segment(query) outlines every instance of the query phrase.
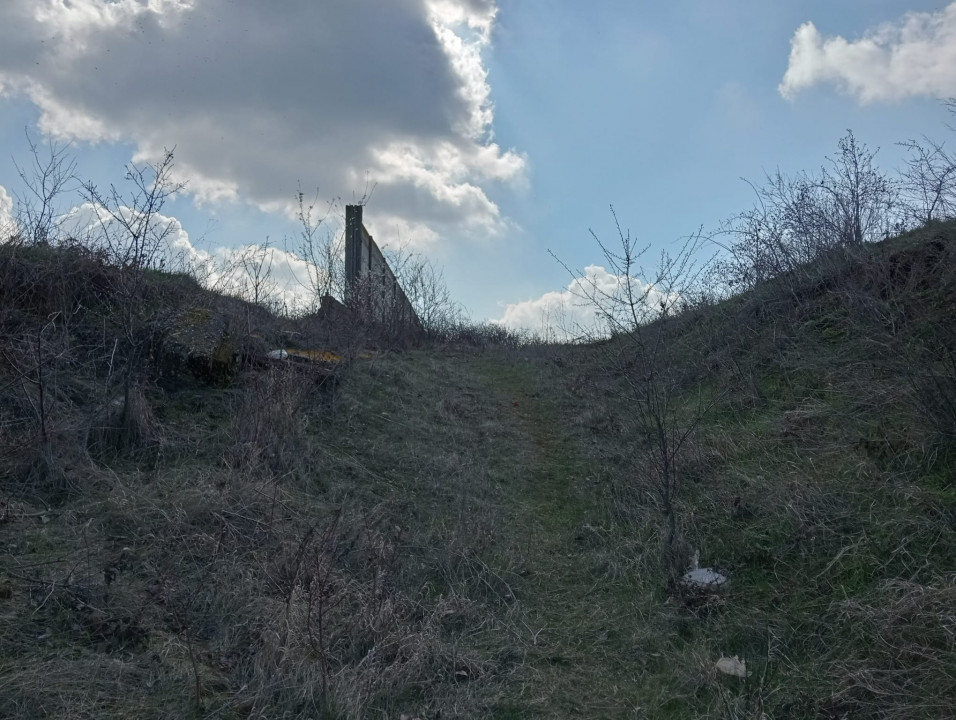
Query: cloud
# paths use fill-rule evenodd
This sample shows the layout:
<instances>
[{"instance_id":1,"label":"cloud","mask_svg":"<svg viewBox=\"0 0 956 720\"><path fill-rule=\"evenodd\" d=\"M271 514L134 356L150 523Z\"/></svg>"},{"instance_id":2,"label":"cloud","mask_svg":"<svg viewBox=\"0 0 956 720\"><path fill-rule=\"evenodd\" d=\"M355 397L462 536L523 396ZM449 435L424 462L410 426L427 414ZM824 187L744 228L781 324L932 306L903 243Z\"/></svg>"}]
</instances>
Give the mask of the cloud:
<instances>
[{"instance_id":1,"label":"cloud","mask_svg":"<svg viewBox=\"0 0 956 720\"><path fill-rule=\"evenodd\" d=\"M117 220L103 207L89 202L85 202L74 207L57 220L61 237L73 239L92 249L102 250L114 261L121 256L128 245L128 234ZM187 232L177 218L154 212L148 225L149 233L145 245L149 247L147 262L153 265L160 265L171 270L194 268L211 259L211 254L193 247ZM135 221L137 213L124 205L115 209L115 215L130 221Z\"/></svg>"},{"instance_id":2,"label":"cloud","mask_svg":"<svg viewBox=\"0 0 956 720\"><path fill-rule=\"evenodd\" d=\"M234 295L250 301L257 301L275 309L290 313L295 313L315 310L320 299L313 296L308 279L321 272L314 266L288 251L268 245L253 244L237 248L219 247L210 254L199 251L199 258L195 262L194 273L205 273L205 284L225 293Z\"/></svg>"},{"instance_id":3,"label":"cloud","mask_svg":"<svg viewBox=\"0 0 956 720\"><path fill-rule=\"evenodd\" d=\"M883 24L869 31L860 39L851 41L839 36L824 38L811 21L800 26L792 38L789 65L779 89L782 96L791 100L801 91L821 83L830 83L856 98L861 104L896 101L915 96L944 97L956 95L956 2L937 12L907 14L895 24Z\"/></svg>"},{"instance_id":4,"label":"cloud","mask_svg":"<svg viewBox=\"0 0 956 720\"><path fill-rule=\"evenodd\" d=\"M0 185L0 241L6 240L15 232L15 226L13 218L13 201L11 197L4 186Z\"/></svg>"},{"instance_id":5,"label":"cloud","mask_svg":"<svg viewBox=\"0 0 956 720\"><path fill-rule=\"evenodd\" d=\"M310 279L322 274L322 270L291 252L266 244L256 244L206 249L195 245L177 218L156 213L151 220L150 264L172 272L184 272L190 274L208 288L252 301L256 299L289 312L312 310L319 299L312 295ZM105 250L108 256L114 258L122 254L127 241L122 227L101 208L87 202L73 208L61 218L64 236L79 239L85 246ZM121 207L115 212L122 217L129 218L134 213L128 207Z\"/></svg>"},{"instance_id":6,"label":"cloud","mask_svg":"<svg viewBox=\"0 0 956 720\"><path fill-rule=\"evenodd\" d=\"M507 305L503 315L494 322L512 330L529 332L551 341L566 341L580 338L606 335L608 330L630 324L630 317L622 303L626 297L627 282L625 277L611 273L603 267L591 265L585 268L581 277L574 278L565 290L548 292L537 298ZM637 278L631 278L632 295L639 305L637 312L640 317L653 314L665 295L652 286ZM668 298L671 305L674 298Z\"/></svg>"},{"instance_id":7,"label":"cloud","mask_svg":"<svg viewBox=\"0 0 956 720\"><path fill-rule=\"evenodd\" d=\"M526 158L493 142L494 109L482 52L489 46L497 8L495 0L356 0L331 3L299 0L276 3L249 0L6 0L0 6L0 93L25 96L41 110L40 128L55 137L90 142L132 141L137 162L157 161L166 147L176 146L177 170L199 203L247 201L267 210L288 209L298 182L349 202L365 193L367 181L376 185L369 214L401 219L409 227L427 227L439 237L452 230L481 235L499 232L508 225L488 193L492 188L524 180Z\"/></svg>"}]
</instances>

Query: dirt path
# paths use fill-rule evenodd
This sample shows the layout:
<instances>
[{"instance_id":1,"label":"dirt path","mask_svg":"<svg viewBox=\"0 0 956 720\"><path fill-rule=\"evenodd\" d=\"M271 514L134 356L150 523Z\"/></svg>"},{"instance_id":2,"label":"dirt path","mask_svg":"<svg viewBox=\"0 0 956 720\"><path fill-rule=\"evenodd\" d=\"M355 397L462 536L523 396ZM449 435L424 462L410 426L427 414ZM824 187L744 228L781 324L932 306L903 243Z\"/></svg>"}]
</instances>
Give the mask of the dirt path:
<instances>
[{"instance_id":1,"label":"dirt path","mask_svg":"<svg viewBox=\"0 0 956 720\"><path fill-rule=\"evenodd\" d=\"M508 357L485 357L476 363L476 372L488 390L488 402L494 403L502 423L512 424L521 445L512 460L519 464L520 481L503 491L514 516L509 531L520 545L526 567L515 589L526 630L523 641L534 682L515 687L518 693L511 708L501 708L500 717L632 717L641 715L632 698L641 668L630 627L634 625L634 607L628 598L628 580L614 577L615 560L602 540L608 522L607 503L598 490L597 468L583 459L565 428L557 404L539 384L533 363L516 363Z\"/></svg>"}]
</instances>

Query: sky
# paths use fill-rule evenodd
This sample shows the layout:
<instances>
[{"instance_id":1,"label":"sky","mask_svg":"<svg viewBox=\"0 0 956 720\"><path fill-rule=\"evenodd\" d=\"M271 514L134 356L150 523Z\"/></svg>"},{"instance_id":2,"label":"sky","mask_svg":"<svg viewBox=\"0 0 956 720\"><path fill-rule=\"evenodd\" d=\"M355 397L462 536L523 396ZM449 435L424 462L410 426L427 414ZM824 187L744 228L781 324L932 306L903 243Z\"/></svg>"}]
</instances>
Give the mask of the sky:
<instances>
[{"instance_id":1,"label":"sky","mask_svg":"<svg viewBox=\"0 0 956 720\"><path fill-rule=\"evenodd\" d=\"M658 253L699 229L710 230L754 201L746 179L756 181L777 168L789 173L820 167L848 129L874 151L881 166L892 171L903 163L898 142L924 135L956 143L946 123L956 124L940 100L956 96L956 3L903 0L812 0L774 4L755 0L673 0L667 3L624 0L285 0L5 0L0 5L0 223L9 222L24 191L15 169L30 164L28 135L36 142L68 143L81 180L121 189L125 164L153 163L175 148L175 174L187 188L162 210L173 243L199 256L225 257L269 240L276 247L296 235L295 202L299 191L337 208L326 225L331 230L345 203L366 200L365 222L380 245L423 252L442 268L448 287L474 317L539 332L559 311L584 323L590 311L568 300L583 278L613 282L593 237L614 240L613 206L622 225ZM88 221L91 208L77 195L64 198L59 212ZM302 265L279 253L276 274L284 278Z\"/></svg>"}]
</instances>

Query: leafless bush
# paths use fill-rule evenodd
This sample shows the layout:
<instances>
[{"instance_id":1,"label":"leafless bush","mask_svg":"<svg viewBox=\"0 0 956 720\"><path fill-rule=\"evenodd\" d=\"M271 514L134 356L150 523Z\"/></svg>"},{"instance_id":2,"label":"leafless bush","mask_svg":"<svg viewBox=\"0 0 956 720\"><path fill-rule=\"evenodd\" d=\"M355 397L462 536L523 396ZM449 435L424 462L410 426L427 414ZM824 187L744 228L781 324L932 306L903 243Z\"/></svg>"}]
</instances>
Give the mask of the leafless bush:
<instances>
[{"instance_id":1,"label":"leafless bush","mask_svg":"<svg viewBox=\"0 0 956 720\"><path fill-rule=\"evenodd\" d=\"M851 246L883 239L902 229L901 206L898 183L874 165L876 151L870 151L865 144L857 142L851 130L838 142L839 154L828 159L829 164L821 169L818 183L821 190L829 199L829 203L823 202L823 207L829 206L829 212L824 213L823 218L831 233L836 236L840 245Z\"/></svg>"},{"instance_id":2,"label":"leafless bush","mask_svg":"<svg viewBox=\"0 0 956 720\"><path fill-rule=\"evenodd\" d=\"M81 197L90 204L96 221L89 242L104 249L111 264L126 271L124 282L128 287L121 288L129 293L141 290L146 271L161 268L166 259L165 246L174 229L170 224L160 222L159 216L166 203L185 188L185 183L173 181L174 150L166 150L161 160L151 165L138 166L130 164L126 168L125 179L131 188L126 197L116 186L111 185L108 191L102 192L91 182L86 183L81 190Z\"/></svg>"},{"instance_id":3,"label":"leafless bush","mask_svg":"<svg viewBox=\"0 0 956 720\"><path fill-rule=\"evenodd\" d=\"M918 224L927 224L935 220L950 218L956 215L956 159L946 151L943 143L939 143L924 136L922 141L910 140L899 144L909 152L902 175L902 187L912 219Z\"/></svg>"},{"instance_id":4,"label":"leafless bush","mask_svg":"<svg viewBox=\"0 0 956 720\"><path fill-rule=\"evenodd\" d=\"M305 311L313 313L318 311L324 297L345 298L345 258L344 235L323 227L331 214L335 211L336 202L330 202L322 215L316 212L318 201L317 196L307 205L304 193L300 191L297 196L297 207L296 218L299 224L297 243L294 251L297 257L306 264L307 277L305 281L297 278L309 293L310 305Z\"/></svg>"},{"instance_id":5,"label":"leafless bush","mask_svg":"<svg viewBox=\"0 0 956 720\"><path fill-rule=\"evenodd\" d=\"M436 343L457 346L471 347L480 349L496 347L507 348L517 348L530 343L534 339L522 333L517 332L497 323L475 323L462 320L436 330L430 338Z\"/></svg>"},{"instance_id":6,"label":"leafless bush","mask_svg":"<svg viewBox=\"0 0 956 720\"><path fill-rule=\"evenodd\" d=\"M57 374L57 363L68 351L68 339L61 328L56 327L58 315L54 314L44 323L40 323L32 337L23 337L18 347L0 348L0 355L18 379L24 398L31 408L35 417L40 441L47 442L51 430L49 417L58 401Z\"/></svg>"},{"instance_id":7,"label":"leafless bush","mask_svg":"<svg viewBox=\"0 0 956 720\"><path fill-rule=\"evenodd\" d=\"M445 281L442 271L425 255L413 252L404 247L399 247L393 251L386 249L389 264L406 296L415 311L425 333L431 335L439 335L445 330L461 323L463 316L463 309L453 298L452 294Z\"/></svg>"},{"instance_id":8,"label":"leafless bush","mask_svg":"<svg viewBox=\"0 0 956 720\"><path fill-rule=\"evenodd\" d=\"M27 143L30 151L31 161L29 168L14 164L23 189L15 195L16 203L15 217L16 233L12 238L31 245L59 243L61 235L65 214L61 206L62 196L72 192L76 183L75 176L76 162L71 154L69 145L62 145L50 139L43 148L26 133Z\"/></svg>"},{"instance_id":9,"label":"leafless bush","mask_svg":"<svg viewBox=\"0 0 956 720\"><path fill-rule=\"evenodd\" d=\"M238 295L248 302L265 307L275 303L278 286L273 277L272 270L274 258L273 249L268 238L261 244L250 245L241 251L236 262L236 268L239 274L238 280L239 286Z\"/></svg>"},{"instance_id":10,"label":"leafless bush","mask_svg":"<svg viewBox=\"0 0 956 720\"><path fill-rule=\"evenodd\" d=\"M828 252L882 239L902 229L905 215L897 183L873 164L876 153L857 141L851 131L837 143L839 152L814 174L803 172L791 177L778 172L766 176L763 186L752 185L757 199L754 208L733 216L719 232L730 237L729 256L720 263L720 270L732 290L745 290L788 273L802 273L807 264Z\"/></svg>"},{"instance_id":11,"label":"leafless bush","mask_svg":"<svg viewBox=\"0 0 956 720\"><path fill-rule=\"evenodd\" d=\"M683 297L696 287L704 267L698 260L702 234L697 233L688 238L675 255L663 251L656 269L649 272L640 264L648 248L639 246L635 237L623 230L612 208L618 238L613 246L591 233L603 255L609 272L619 279L616 287L609 289L592 282L582 284L582 299L595 308L612 334L612 341L603 345L608 370L621 376L627 389L630 412L628 439L635 484L654 497L664 520L664 555L669 587L676 587L676 581L688 566L689 552L679 534L678 504L686 449L713 402L699 394L689 407L684 397L688 387L688 379L678 363L672 324ZM575 277L588 277L585 273L568 271Z\"/></svg>"},{"instance_id":12,"label":"leafless bush","mask_svg":"<svg viewBox=\"0 0 956 720\"><path fill-rule=\"evenodd\" d=\"M59 263L54 262L48 273L32 276L30 262L17 266L16 280L10 288L23 304L10 307L21 313L18 321L0 316L0 322L8 320L6 337L0 338L0 457L11 464L1 485L8 491L42 498L47 502L59 502L78 490L82 473L79 468L87 461L80 437L82 413L77 406L77 388L93 374L71 331L72 317L58 310L42 315L43 308L70 304L60 294L62 288L43 290L47 284L65 278L60 273Z\"/></svg>"},{"instance_id":13,"label":"leafless bush","mask_svg":"<svg viewBox=\"0 0 956 720\"><path fill-rule=\"evenodd\" d=\"M109 353L110 359L105 396L109 396L115 373L123 389L122 434L127 441L140 437L140 432L126 433L141 424L142 406L137 403L139 375L143 366L144 352L150 340L148 321L151 310L145 300L147 272L163 267L167 242L173 231L172 225L160 221L160 214L166 202L186 187L173 179L174 156L172 150L166 150L161 160L152 165L143 166L127 165L126 178L131 188L126 198L114 185L104 194L91 181L84 186L81 194L90 205L96 219L88 242L103 252L109 264L115 269L112 291L118 307L120 339ZM115 372L114 359L119 366L119 372Z\"/></svg>"},{"instance_id":14,"label":"leafless bush","mask_svg":"<svg viewBox=\"0 0 956 720\"><path fill-rule=\"evenodd\" d=\"M257 612L264 617L255 639L256 651L245 671L250 704L257 712L287 712L297 717L306 709L357 719L387 708L410 687L424 687L438 683L471 682L492 668L463 648L455 650L441 634L456 617L467 616L474 601L458 596L436 598L416 596L401 582L403 539L379 528L375 518L340 509L303 529L294 542L289 537L267 557L264 568L265 592L275 600ZM243 617L255 609L248 607L240 611Z\"/></svg>"},{"instance_id":15,"label":"leafless bush","mask_svg":"<svg viewBox=\"0 0 956 720\"><path fill-rule=\"evenodd\" d=\"M911 234L904 243L891 246L871 257L859 257L842 275L841 303L850 313L854 324L872 350L870 357L875 365L901 380L900 389L920 419L925 451L924 463L932 465L956 447L956 334L949 323L939 322L938 314L956 288L951 237L954 228L934 223Z\"/></svg>"}]
</instances>

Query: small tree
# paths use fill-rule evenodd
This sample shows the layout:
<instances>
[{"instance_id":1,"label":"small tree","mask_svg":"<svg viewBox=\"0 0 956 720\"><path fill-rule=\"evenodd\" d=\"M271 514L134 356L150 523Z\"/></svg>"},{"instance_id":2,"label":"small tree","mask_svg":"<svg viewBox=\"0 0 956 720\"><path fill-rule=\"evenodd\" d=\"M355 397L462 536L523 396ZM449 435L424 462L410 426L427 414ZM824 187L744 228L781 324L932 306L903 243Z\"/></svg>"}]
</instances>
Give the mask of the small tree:
<instances>
[{"instance_id":1,"label":"small tree","mask_svg":"<svg viewBox=\"0 0 956 720\"><path fill-rule=\"evenodd\" d=\"M690 410L682 400L687 394L687 379L674 361L676 337L672 331L672 324L684 299L693 294L706 263L697 261L702 239L700 231L688 238L674 256L664 250L655 269L648 273L641 263L650 246L640 247L629 231L623 231L612 208L618 241L612 246L591 233L602 252L609 272L618 278L611 289L592 280L580 285L580 298L594 307L615 341L603 345L607 360L624 380L630 397L631 438L634 472L643 476L658 504L664 521L664 548L665 564L672 585L686 568L678 524L678 501L682 484L682 470L688 445L713 403L703 401L700 392L695 406ZM588 274L572 271L562 263L575 278L588 278Z\"/></svg>"},{"instance_id":2,"label":"small tree","mask_svg":"<svg viewBox=\"0 0 956 720\"><path fill-rule=\"evenodd\" d=\"M902 174L903 191L908 202L908 209L913 221L919 224L927 224L935 220L956 216L956 159L946 151L942 143L938 143L924 136L921 141L910 140L899 144L909 152Z\"/></svg>"},{"instance_id":3,"label":"small tree","mask_svg":"<svg viewBox=\"0 0 956 720\"><path fill-rule=\"evenodd\" d=\"M425 332L431 334L441 334L462 322L464 313L459 303L455 301L440 269L425 255L410 251L407 247L401 246L395 251L386 249L389 265L392 269L399 284L421 323Z\"/></svg>"},{"instance_id":4,"label":"small tree","mask_svg":"<svg viewBox=\"0 0 956 720\"><path fill-rule=\"evenodd\" d=\"M74 191L76 162L70 151L70 147L50 140L43 149L25 132L30 152L31 161L28 168L14 163L23 189L15 194L16 206L15 219L16 231L12 238L33 245L59 242L64 214L59 202L60 197Z\"/></svg>"},{"instance_id":5,"label":"small tree","mask_svg":"<svg viewBox=\"0 0 956 720\"><path fill-rule=\"evenodd\" d=\"M80 194L90 205L96 219L95 228L98 233L93 240L106 252L109 263L123 270L124 282L129 284L126 290L139 293L142 289L146 271L160 268L165 263L167 242L174 230L173 224L160 222L160 214L166 203L185 188L185 184L173 179L174 150L165 150L162 159L154 164L140 166L126 165L125 178L132 188L126 198L114 185L104 194L91 182L85 183Z\"/></svg>"},{"instance_id":6,"label":"small tree","mask_svg":"<svg viewBox=\"0 0 956 720\"><path fill-rule=\"evenodd\" d=\"M828 159L828 165L821 168L818 185L823 192L821 200L822 217L825 221L828 230L844 247L880 240L901 229L899 213L901 209L898 184L874 165L875 151L870 152L865 144L858 143L852 131L848 130L847 135L838 142L839 153Z\"/></svg>"},{"instance_id":7,"label":"small tree","mask_svg":"<svg viewBox=\"0 0 956 720\"><path fill-rule=\"evenodd\" d=\"M239 296L246 301L255 305L264 306L271 305L278 289L278 285L273 278L272 268L274 259L273 249L268 236L262 244L256 244L245 247L238 256L236 263L236 271L239 275L237 281L239 285Z\"/></svg>"},{"instance_id":8,"label":"small tree","mask_svg":"<svg viewBox=\"0 0 956 720\"><path fill-rule=\"evenodd\" d=\"M41 145L26 132L31 161L26 167L13 162L22 186L14 192L16 207L9 225L0 226L0 243L4 243L0 274L0 320L7 320L7 312L29 307L37 317L35 327L16 334L10 332L0 343L0 364L6 364L19 378L24 399L35 415L40 449L40 466L48 476L63 478L55 468L53 438L59 419L56 405L61 400L58 379L61 368L75 361L74 349L69 340L69 324L82 307L75 297L71 279L75 257L59 253L49 256L39 275L25 274L21 265L15 261L19 246L59 245L64 240L62 236L64 219L61 198L74 190L76 164L69 147L50 140ZM19 327L15 312L9 327Z\"/></svg>"},{"instance_id":9,"label":"small tree","mask_svg":"<svg viewBox=\"0 0 956 720\"><path fill-rule=\"evenodd\" d=\"M137 442L143 429L143 409L138 390L138 371L149 336L146 325L151 311L145 301L146 277L149 270L163 268L169 239L175 226L161 220L160 214L165 204L186 186L173 178L174 155L172 150L165 150L162 158L154 164L142 166L127 165L125 178L132 188L126 198L114 185L104 194L91 182L84 184L81 194L90 205L95 217L90 242L104 253L108 262L115 268L115 292L121 336L111 353L108 365L107 390L116 372L115 360L120 359L120 375L123 388L123 405L117 435L110 440L120 450Z\"/></svg>"},{"instance_id":10,"label":"small tree","mask_svg":"<svg viewBox=\"0 0 956 720\"><path fill-rule=\"evenodd\" d=\"M325 227L325 223L335 210L337 203L333 201L329 202L323 215L316 212L318 201L318 191L310 204L306 204L304 193L300 190L297 195L297 205L296 218L299 224L298 243L293 252L306 266L307 278L298 282L309 292L311 306L307 310L314 312L318 310L324 297L345 298L345 282L344 235Z\"/></svg>"}]
</instances>

